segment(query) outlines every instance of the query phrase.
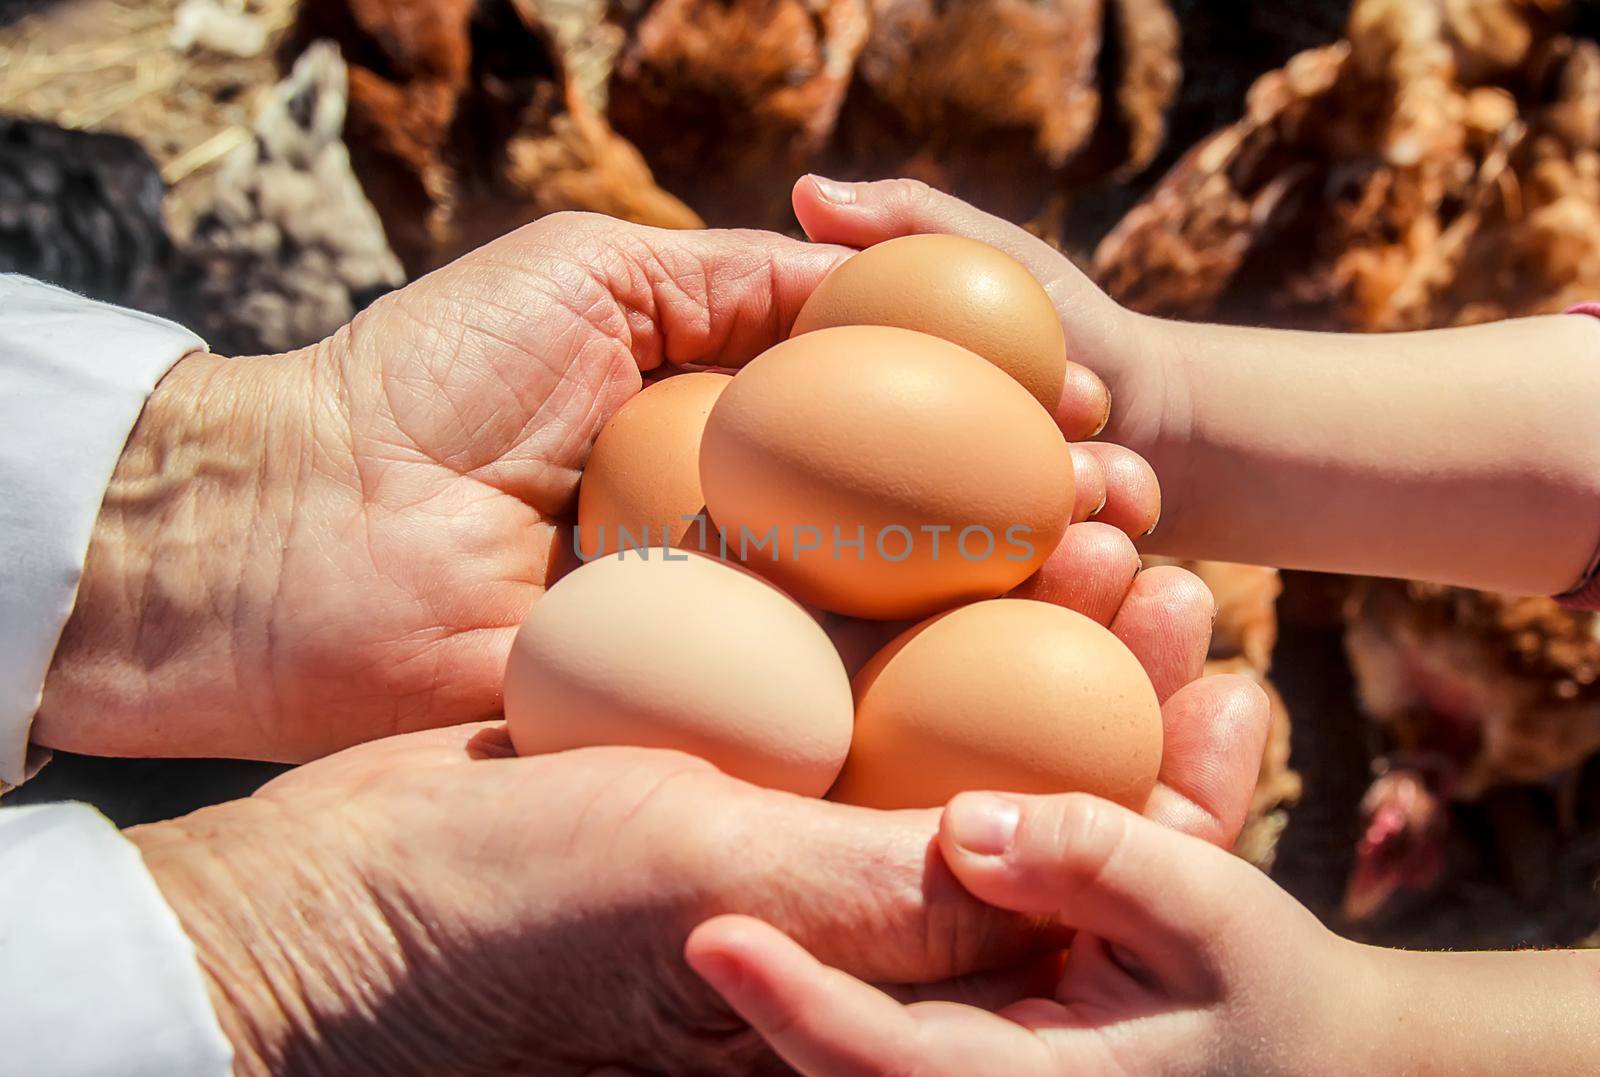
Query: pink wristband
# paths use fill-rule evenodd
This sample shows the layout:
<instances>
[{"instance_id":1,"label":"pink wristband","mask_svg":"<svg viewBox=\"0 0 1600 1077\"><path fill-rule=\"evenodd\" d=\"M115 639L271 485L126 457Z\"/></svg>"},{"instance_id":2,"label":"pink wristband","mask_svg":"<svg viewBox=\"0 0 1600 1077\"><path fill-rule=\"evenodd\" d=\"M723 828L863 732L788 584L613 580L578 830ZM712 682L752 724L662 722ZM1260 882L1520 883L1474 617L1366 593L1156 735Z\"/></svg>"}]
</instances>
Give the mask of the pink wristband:
<instances>
[{"instance_id":1,"label":"pink wristband","mask_svg":"<svg viewBox=\"0 0 1600 1077\"><path fill-rule=\"evenodd\" d=\"M1600 611L1600 551L1597 551L1579 584L1569 591L1556 597L1558 602L1565 608L1583 611ZM1584 302L1573 306L1565 313L1587 315L1600 318L1600 302Z\"/></svg>"}]
</instances>

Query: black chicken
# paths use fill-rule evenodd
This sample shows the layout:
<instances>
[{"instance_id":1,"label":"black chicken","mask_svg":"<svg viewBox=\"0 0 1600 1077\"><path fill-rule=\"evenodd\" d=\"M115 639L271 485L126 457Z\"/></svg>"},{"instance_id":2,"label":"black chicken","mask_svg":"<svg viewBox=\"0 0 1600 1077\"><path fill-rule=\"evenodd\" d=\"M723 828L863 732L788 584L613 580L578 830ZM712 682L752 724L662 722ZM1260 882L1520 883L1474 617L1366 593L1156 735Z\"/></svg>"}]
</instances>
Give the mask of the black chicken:
<instances>
[{"instance_id":1,"label":"black chicken","mask_svg":"<svg viewBox=\"0 0 1600 1077\"><path fill-rule=\"evenodd\" d=\"M167 282L174 254L161 209L166 187L153 160L139 143L121 136L72 130L34 121L0 116L0 271L23 273L98 299L157 312L170 310Z\"/></svg>"}]
</instances>

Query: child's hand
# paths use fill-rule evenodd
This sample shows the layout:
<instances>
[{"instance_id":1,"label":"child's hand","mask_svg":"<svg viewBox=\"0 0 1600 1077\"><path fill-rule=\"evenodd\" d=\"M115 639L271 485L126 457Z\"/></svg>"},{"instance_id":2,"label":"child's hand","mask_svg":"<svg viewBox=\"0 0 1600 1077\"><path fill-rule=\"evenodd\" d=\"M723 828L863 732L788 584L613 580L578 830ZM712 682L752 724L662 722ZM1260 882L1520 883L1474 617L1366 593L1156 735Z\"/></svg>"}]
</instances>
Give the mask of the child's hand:
<instances>
[{"instance_id":1,"label":"child's hand","mask_svg":"<svg viewBox=\"0 0 1600 1077\"><path fill-rule=\"evenodd\" d=\"M1061 316L1070 360L1068 384L1060 418L1069 440L1096 435L1104 426L1107 439L1143 451L1154 444L1172 414L1182 414L1183 369L1169 357L1165 336L1149 327L1157 324L1118 305L1056 249L1018 226L914 180L896 179L849 184L807 175L796 184L791 201L798 220L811 240L860 248L904 235L928 233L954 234L980 240L1010 255L1029 269L1053 299ZM1091 451L1107 454L1109 471L1134 467L1122 448L1098 443ZM1074 430L1074 415L1092 421Z\"/></svg>"},{"instance_id":2,"label":"child's hand","mask_svg":"<svg viewBox=\"0 0 1600 1077\"><path fill-rule=\"evenodd\" d=\"M1114 805L1082 794L1042 797L963 793L944 812L939 842L945 861L973 895L1000 908L1044 916L1077 933L1065 963L965 986L966 1002L918 1001L907 1004L817 960L776 929L749 917L725 916L704 923L687 941L687 960L791 1065L805 1074L1004 1074L1310 1072L1344 1069L1372 1043L1350 1009L1329 999L1369 999L1370 954L1379 953L1339 939L1253 867L1210 845L1161 826Z\"/></svg>"},{"instance_id":3,"label":"child's hand","mask_svg":"<svg viewBox=\"0 0 1600 1077\"><path fill-rule=\"evenodd\" d=\"M1600 402L1600 320L1557 315L1421 332L1349 335L1178 323L1147 317L1121 307L1052 247L1022 229L911 179L846 184L806 176L792 192L795 215L813 241L859 247L918 232L958 234L985 242L1017 258L1045 286L1060 314L1074 368L1058 419L1069 438L1092 436L1080 423L1097 406L1111 418L1102 436L1113 445L1076 446L1077 455L1102 454L1130 472L1146 460L1161 480L1162 522L1147 549L1174 556L1432 581L1521 594L1559 594L1588 579L1600 533L1600 441L1590 433ZM1120 526L1130 515L1114 500L1097 519ZM1108 488L1127 498L1128 483L1108 476ZM1540 376L1525 376L1535 358Z\"/></svg>"}]
</instances>

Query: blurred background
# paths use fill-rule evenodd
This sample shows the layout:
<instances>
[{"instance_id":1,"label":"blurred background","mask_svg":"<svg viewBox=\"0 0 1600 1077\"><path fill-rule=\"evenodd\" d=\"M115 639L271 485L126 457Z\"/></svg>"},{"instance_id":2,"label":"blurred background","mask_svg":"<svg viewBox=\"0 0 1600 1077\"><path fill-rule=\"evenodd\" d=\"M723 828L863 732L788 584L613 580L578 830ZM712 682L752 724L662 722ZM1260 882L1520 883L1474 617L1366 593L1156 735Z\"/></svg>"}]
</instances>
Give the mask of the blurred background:
<instances>
[{"instance_id":1,"label":"blurred background","mask_svg":"<svg viewBox=\"0 0 1600 1077\"><path fill-rule=\"evenodd\" d=\"M1561 310L1600 288L1600 3L1560 0L544 0L0 0L0 265L192 324L224 355L279 350L317 341L378 295L521 223L560 209L587 209L660 226L740 225L795 231L787 191L805 169L852 179L911 174L1019 222L1062 249L1125 305L1168 316L1362 332L1425 328ZM1349 580L1212 563L1194 565L1220 599L1213 665L1255 676L1272 688L1277 710L1250 823L1238 848L1344 934L1397 945L1499 947L1600 941L1600 621L1547 602L1390 581ZM165 817L248 791L279 768L256 763L60 758L9 802L90 799L123 825ZM1536 378L1537 356L1507 356Z\"/></svg>"}]
</instances>

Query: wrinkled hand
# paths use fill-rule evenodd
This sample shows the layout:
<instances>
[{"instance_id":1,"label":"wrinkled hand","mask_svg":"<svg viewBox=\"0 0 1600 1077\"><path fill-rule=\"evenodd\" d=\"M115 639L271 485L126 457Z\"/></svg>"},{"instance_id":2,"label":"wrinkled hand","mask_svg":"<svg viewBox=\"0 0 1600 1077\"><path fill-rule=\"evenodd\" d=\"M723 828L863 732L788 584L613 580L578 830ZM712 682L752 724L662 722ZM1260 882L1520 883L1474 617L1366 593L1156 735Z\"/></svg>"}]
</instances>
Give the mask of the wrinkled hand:
<instances>
[{"instance_id":1,"label":"wrinkled hand","mask_svg":"<svg viewBox=\"0 0 1600 1077\"><path fill-rule=\"evenodd\" d=\"M375 737L494 717L499 711L503 664L518 622L553 577L581 468L600 426L650 376L687 364L738 365L784 337L806 296L849 251L752 232L653 230L591 215L557 214L532 224L383 299L328 341L290 355L227 360L196 354L181 361L154 393L123 454L97 522L77 602L48 678L32 734L40 745L99 754L220 755L300 761ZM1147 526L1157 512L1154 478L1132 454L1113 459L1079 451L1079 511L1132 532ZM1068 534L1076 588L1105 591L1095 602L1114 610L1132 578L1131 549L1108 527ZM1074 370L1058 416L1065 430L1082 434L1104 418L1105 391L1086 371Z\"/></svg>"},{"instance_id":2,"label":"wrinkled hand","mask_svg":"<svg viewBox=\"0 0 1600 1077\"><path fill-rule=\"evenodd\" d=\"M1254 868L1210 846L1151 824L1120 807L1083 795L1015 798L963 793L944 812L938 846L951 871L972 894L1000 909L1042 917L1075 934L1064 965L1037 963L1009 984L997 980L977 1005L943 1000L901 1004L906 993L877 990L768 924L741 915L716 918L698 929L687 943L687 959L800 1073L844 1077L884 1074L1039 1077L1076 1075L1367 1072L1387 1066L1372 1045L1381 1019L1363 1020L1356 1011L1381 995L1382 977L1364 949L1339 938ZM1385 1014L1380 1001L1366 1015Z\"/></svg>"},{"instance_id":3,"label":"wrinkled hand","mask_svg":"<svg viewBox=\"0 0 1600 1077\"><path fill-rule=\"evenodd\" d=\"M847 252L746 233L666 233L564 216L525 229L388 299L314 352L280 359L191 363L140 424L144 434L175 424L178 438L136 436L128 457L149 475L118 480L86 582L92 618L80 601L68 661L53 672L57 717L74 698L111 706L124 665L143 662L134 715L161 717L141 732L124 712L83 733L140 748L304 757L400 728L460 722L498 711L502 661L517 623L556 568L554 536L591 440L606 417L662 364L743 361L782 336L805 294ZM937 811L879 813L754 788L681 755L615 747L513 760L500 731L460 726L380 740L305 766L249 799L131 832L199 951L244 1072L572 1072L615 1063L680 1072L740 1072L763 1065L764 1048L682 961L691 927L722 912L761 916L851 973L919 997L966 996L974 984L949 978L1013 961L1040 939L1036 923L980 905L953 881L935 850ZM1214 605L1199 580L1174 568L1142 572L1125 530L1100 521L1074 526L1024 594L1070 605L1111 626L1143 661L1163 701L1167 748L1150 816L1225 845L1238 833L1258 764L1268 711L1258 687L1237 678L1200 678ZM1102 465L1109 498L1136 516L1152 502ZM882 632L885 626L833 624L837 638ZM1062 428L1094 421L1064 398ZM240 698L253 701L248 722L229 720ZM287 494L273 484L281 467L296 478Z\"/></svg>"},{"instance_id":4,"label":"wrinkled hand","mask_svg":"<svg viewBox=\"0 0 1600 1077\"><path fill-rule=\"evenodd\" d=\"M411 734L360 746L293 770L249 798L129 832L198 951L222 1025L237 1050L239 1073L569 1073L611 1064L669 1073L744 1073L772 1063L760 1041L683 962L684 943L695 925L726 912L760 917L832 965L910 998L961 998L1016 982L1015 974L952 980L977 970L1007 967L1060 940L1035 920L980 903L955 881L937 850L938 810L879 812L756 788L677 752L598 747L543 757L513 758L502 726L471 725ZM1167 706L1169 759L1152 813L1224 844L1236 834L1250 793L1266 711L1258 690L1244 684L1236 691L1191 692L1185 707ZM1204 759L1183 749L1207 737L1223 741Z\"/></svg>"}]
</instances>

